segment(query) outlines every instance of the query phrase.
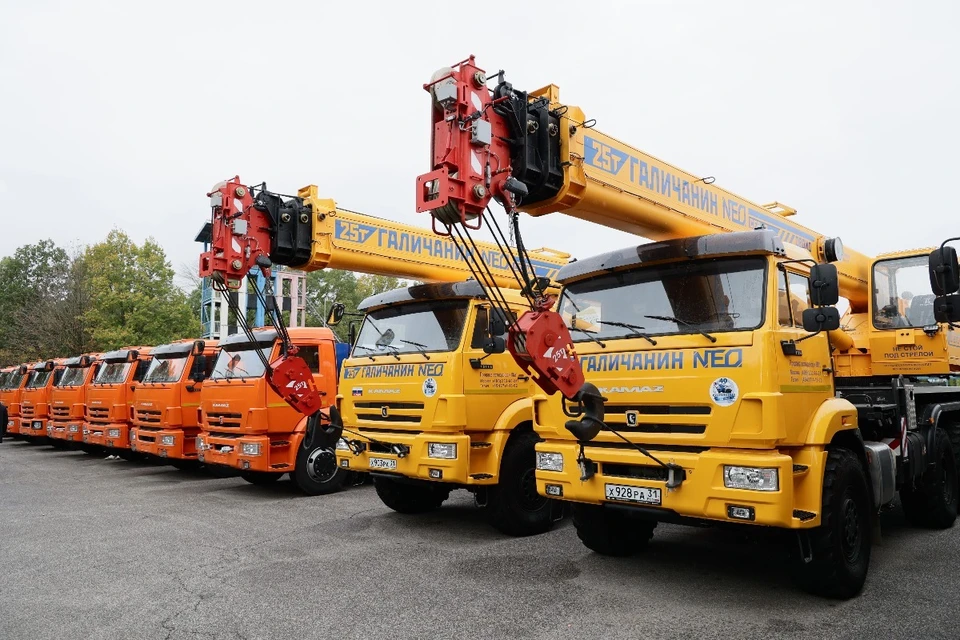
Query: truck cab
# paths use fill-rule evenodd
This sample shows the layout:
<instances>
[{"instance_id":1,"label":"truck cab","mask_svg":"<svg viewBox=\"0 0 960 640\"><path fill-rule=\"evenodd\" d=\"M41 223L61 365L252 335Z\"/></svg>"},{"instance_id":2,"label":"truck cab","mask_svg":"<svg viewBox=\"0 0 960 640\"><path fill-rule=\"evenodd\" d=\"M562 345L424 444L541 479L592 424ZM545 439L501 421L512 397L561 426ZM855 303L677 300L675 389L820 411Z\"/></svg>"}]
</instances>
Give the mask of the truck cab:
<instances>
[{"instance_id":1,"label":"truck cab","mask_svg":"<svg viewBox=\"0 0 960 640\"><path fill-rule=\"evenodd\" d=\"M198 464L196 439L200 432L200 398L202 386L212 371L218 342L210 340L181 340L153 348L151 352L152 359L141 384L134 390L132 446L138 452L168 459L174 466L186 468Z\"/></svg>"},{"instance_id":2,"label":"truck cab","mask_svg":"<svg viewBox=\"0 0 960 640\"><path fill-rule=\"evenodd\" d=\"M512 535L527 535L548 530L560 512L546 499L536 494L534 483L534 444L532 396L535 385L509 355L489 347L498 341L502 347L508 321L493 306L477 281L420 285L371 296L359 306L365 315L350 356L343 364L338 402L345 429L336 454L342 468L371 472L379 498L389 507L404 514L439 508L453 488L472 490L494 527ZM515 314L529 308L519 291L499 290Z\"/></svg>"},{"instance_id":3,"label":"truck cab","mask_svg":"<svg viewBox=\"0 0 960 640\"><path fill-rule=\"evenodd\" d=\"M314 444L312 434L319 426L319 415L314 419L298 412L270 387L264 375L267 368L280 354L281 344L275 328L253 329L254 341L245 333L221 339L210 377L204 383L200 393L202 431L196 441L198 459L206 464L220 465L240 470L241 477L253 484L272 484L288 472L298 488L309 495L325 494L339 489L347 473L338 469L334 452ZM298 354L309 366L315 385L331 405L336 398L337 378L336 337L328 328L289 328L288 332Z\"/></svg>"},{"instance_id":4,"label":"truck cab","mask_svg":"<svg viewBox=\"0 0 960 640\"><path fill-rule=\"evenodd\" d=\"M128 347L105 353L101 356L99 369L88 389L86 420L84 425L83 442L88 446L105 448L125 458L132 458L134 454L130 446L130 430L133 395L136 388L143 378L151 360L150 347Z\"/></svg>"},{"instance_id":5,"label":"truck cab","mask_svg":"<svg viewBox=\"0 0 960 640\"><path fill-rule=\"evenodd\" d=\"M28 379L28 365L20 365L15 367L8 367L0 371L0 405L3 415L0 415L6 430L6 435L18 435L20 431L20 405L22 390Z\"/></svg>"},{"instance_id":6,"label":"truck cab","mask_svg":"<svg viewBox=\"0 0 960 640\"><path fill-rule=\"evenodd\" d=\"M51 390L62 375L64 367L60 362L53 360L47 360L30 366L28 379L22 391L21 398L21 406L20 435L35 442L42 441L48 434Z\"/></svg>"},{"instance_id":7,"label":"truck cab","mask_svg":"<svg viewBox=\"0 0 960 640\"><path fill-rule=\"evenodd\" d=\"M51 411L50 429L51 444L64 447L67 442L82 444L83 424L85 417L87 392L99 365L96 356L87 354L71 358L65 360L63 374L51 390Z\"/></svg>"},{"instance_id":8,"label":"truck cab","mask_svg":"<svg viewBox=\"0 0 960 640\"><path fill-rule=\"evenodd\" d=\"M629 555L646 547L658 522L759 525L794 531L795 573L803 588L830 597L849 598L862 588L869 562L872 518L899 494L909 521L924 527L950 527L957 515L960 397L955 332L926 311L933 299L925 252L876 260L870 276L874 299L868 308L847 313L841 328L836 267L818 262L807 250L784 243L770 230L695 237L642 245L578 261L562 268L558 278L565 290L558 309L569 329L590 392L571 403L558 395L535 398L537 487L540 494L571 501L578 536L590 549L605 555Z\"/></svg>"}]
</instances>

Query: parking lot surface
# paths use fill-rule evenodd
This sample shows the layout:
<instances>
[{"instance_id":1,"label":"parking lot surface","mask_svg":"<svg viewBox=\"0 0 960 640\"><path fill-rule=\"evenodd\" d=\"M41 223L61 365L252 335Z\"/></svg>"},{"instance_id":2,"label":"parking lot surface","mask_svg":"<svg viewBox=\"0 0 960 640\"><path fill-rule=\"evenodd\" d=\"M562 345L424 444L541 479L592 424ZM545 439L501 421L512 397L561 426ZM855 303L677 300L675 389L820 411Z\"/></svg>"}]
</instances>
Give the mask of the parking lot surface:
<instances>
[{"instance_id":1,"label":"parking lot surface","mask_svg":"<svg viewBox=\"0 0 960 640\"><path fill-rule=\"evenodd\" d=\"M580 544L568 520L546 535L511 540L488 527L468 492L456 492L440 511L422 516L401 516L384 507L369 484L326 497L302 498L287 480L271 487L255 487L238 478L183 472L157 464L125 462L6 440L0 447L0 639L81 638L553 638L957 638L960 603L960 528L936 532L909 529L898 509L884 514L882 545L874 547L871 574L862 596L849 602L824 601L799 592L791 584L782 547L766 537L728 531L660 525L647 553L627 560L598 557Z\"/></svg>"}]
</instances>

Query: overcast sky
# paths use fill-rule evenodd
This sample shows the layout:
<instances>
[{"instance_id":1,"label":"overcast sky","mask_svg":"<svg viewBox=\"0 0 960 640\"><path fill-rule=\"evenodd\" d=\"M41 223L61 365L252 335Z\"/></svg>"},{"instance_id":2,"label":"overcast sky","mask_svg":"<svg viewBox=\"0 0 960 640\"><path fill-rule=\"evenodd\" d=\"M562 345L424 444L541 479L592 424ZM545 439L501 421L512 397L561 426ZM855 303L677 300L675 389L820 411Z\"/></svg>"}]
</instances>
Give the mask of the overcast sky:
<instances>
[{"instance_id":1,"label":"overcast sky","mask_svg":"<svg viewBox=\"0 0 960 640\"><path fill-rule=\"evenodd\" d=\"M868 254L932 244L960 231L957 190L960 167L960 2L540 2L534 3L368 2L62 2L1 0L0 13L0 256L47 236L67 247L96 241L118 226L140 241L151 235L164 247L174 266L195 262L199 249L192 239L209 214L205 194L214 183L234 175L288 193L311 182L344 207L424 227L430 222L414 211L414 176L428 170L429 95L421 88L435 70L473 54L489 73L502 68L517 88L531 90L550 83L559 85L563 102L579 106L603 131L694 174L716 176L716 184L759 203L777 200L800 210L796 220ZM558 215L522 220L527 247L548 246L583 257L636 242L633 237Z\"/></svg>"}]
</instances>

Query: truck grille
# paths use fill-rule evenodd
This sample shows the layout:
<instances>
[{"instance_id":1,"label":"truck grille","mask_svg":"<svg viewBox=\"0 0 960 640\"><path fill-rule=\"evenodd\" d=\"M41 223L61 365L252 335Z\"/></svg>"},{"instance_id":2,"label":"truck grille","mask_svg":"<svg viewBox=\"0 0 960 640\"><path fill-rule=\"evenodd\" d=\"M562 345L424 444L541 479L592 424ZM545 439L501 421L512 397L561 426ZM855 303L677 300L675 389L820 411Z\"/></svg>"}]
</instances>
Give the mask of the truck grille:
<instances>
[{"instance_id":1,"label":"truck grille","mask_svg":"<svg viewBox=\"0 0 960 640\"><path fill-rule=\"evenodd\" d=\"M707 425L696 418L709 417L712 411L710 405L675 405L653 404L608 404L605 408L605 422L618 431L633 433L672 434L704 434ZM690 416L689 421L678 422L668 421L667 416Z\"/></svg>"},{"instance_id":2,"label":"truck grille","mask_svg":"<svg viewBox=\"0 0 960 640\"><path fill-rule=\"evenodd\" d=\"M602 473L606 476L627 478L644 480L663 481L667 481L667 469L660 466L639 465L625 464L602 463Z\"/></svg>"},{"instance_id":3,"label":"truck grille","mask_svg":"<svg viewBox=\"0 0 960 640\"><path fill-rule=\"evenodd\" d=\"M35 410L34 406L21 405L21 416L24 418L32 418L35 414Z\"/></svg>"},{"instance_id":4,"label":"truck grille","mask_svg":"<svg viewBox=\"0 0 960 640\"><path fill-rule=\"evenodd\" d=\"M101 408L89 408L88 410L89 416L91 420L100 421L109 421L109 409L100 407Z\"/></svg>"},{"instance_id":5,"label":"truck grille","mask_svg":"<svg viewBox=\"0 0 960 640\"><path fill-rule=\"evenodd\" d=\"M419 425L421 421L424 403L418 402L374 402L355 402L358 420L364 420L382 423L399 423L411 425Z\"/></svg>"},{"instance_id":6,"label":"truck grille","mask_svg":"<svg viewBox=\"0 0 960 640\"><path fill-rule=\"evenodd\" d=\"M52 408L52 416L55 418L69 418L70 410L71 408L67 407L56 406Z\"/></svg>"},{"instance_id":7,"label":"truck grille","mask_svg":"<svg viewBox=\"0 0 960 640\"><path fill-rule=\"evenodd\" d=\"M150 424L151 423L157 424L161 422L161 412L159 411L136 409L136 418L138 422Z\"/></svg>"},{"instance_id":8,"label":"truck grille","mask_svg":"<svg viewBox=\"0 0 960 640\"><path fill-rule=\"evenodd\" d=\"M207 425L213 430L220 428L240 428L243 414L238 413L216 412L206 413L207 421Z\"/></svg>"}]
</instances>

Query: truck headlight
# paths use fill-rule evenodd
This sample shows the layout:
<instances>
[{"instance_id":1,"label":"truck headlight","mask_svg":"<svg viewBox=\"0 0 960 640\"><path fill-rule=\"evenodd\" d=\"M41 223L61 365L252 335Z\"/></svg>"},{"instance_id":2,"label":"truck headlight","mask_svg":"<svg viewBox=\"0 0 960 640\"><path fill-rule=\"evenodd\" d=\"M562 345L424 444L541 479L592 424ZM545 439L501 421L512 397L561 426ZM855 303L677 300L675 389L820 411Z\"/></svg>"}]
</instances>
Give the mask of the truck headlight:
<instances>
[{"instance_id":1,"label":"truck headlight","mask_svg":"<svg viewBox=\"0 0 960 640\"><path fill-rule=\"evenodd\" d=\"M259 456L261 449L260 443L241 443L241 455L254 456Z\"/></svg>"},{"instance_id":2,"label":"truck headlight","mask_svg":"<svg viewBox=\"0 0 960 640\"><path fill-rule=\"evenodd\" d=\"M120 435L120 430L118 429L108 429L107 432L107 437L114 438L118 438Z\"/></svg>"},{"instance_id":3,"label":"truck headlight","mask_svg":"<svg viewBox=\"0 0 960 640\"><path fill-rule=\"evenodd\" d=\"M79 426L77 425L69 425L69 432L72 433L78 433L79 431Z\"/></svg>"},{"instance_id":4,"label":"truck headlight","mask_svg":"<svg viewBox=\"0 0 960 640\"><path fill-rule=\"evenodd\" d=\"M203 437L197 435L195 445L197 450L200 451L204 451L206 448L205 443Z\"/></svg>"},{"instance_id":5,"label":"truck headlight","mask_svg":"<svg viewBox=\"0 0 960 640\"><path fill-rule=\"evenodd\" d=\"M161 446L175 446L175 435L165 435L161 437Z\"/></svg>"},{"instance_id":6,"label":"truck headlight","mask_svg":"<svg viewBox=\"0 0 960 640\"><path fill-rule=\"evenodd\" d=\"M779 476L777 468L760 468L723 465L724 486L727 488L742 489L760 491L779 491Z\"/></svg>"},{"instance_id":7,"label":"truck headlight","mask_svg":"<svg viewBox=\"0 0 960 640\"><path fill-rule=\"evenodd\" d=\"M350 449L346 439L340 437L336 444L336 449L343 451L349 451Z\"/></svg>"},{"instance_id":8,"label":"truck headlight","mask_svg":"<svg viewBox=\"0 0 960 640\"><path fill-rule=\"evenodd\" d=\"M457 459L457 445L454 443L436 443L430 442L428 445L427 454L429 458L450 459Z\"/></svg>"},{"instance_id":9,"label":"truck headlight","mask_svg":"<svg viewBox=\"0 0 960 640\"><path fill-rule=\"evenodd\" d=\"M536 451L536 470L552 471L557 472L563 472L563 456L561 453L547 452Z\"/></svg>"}]
</instances>

